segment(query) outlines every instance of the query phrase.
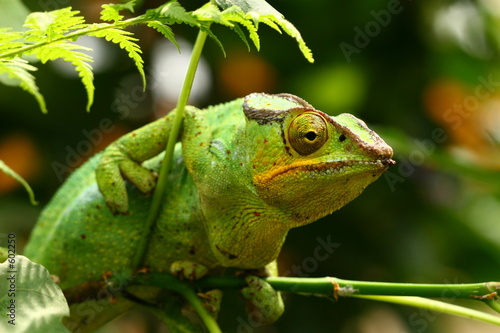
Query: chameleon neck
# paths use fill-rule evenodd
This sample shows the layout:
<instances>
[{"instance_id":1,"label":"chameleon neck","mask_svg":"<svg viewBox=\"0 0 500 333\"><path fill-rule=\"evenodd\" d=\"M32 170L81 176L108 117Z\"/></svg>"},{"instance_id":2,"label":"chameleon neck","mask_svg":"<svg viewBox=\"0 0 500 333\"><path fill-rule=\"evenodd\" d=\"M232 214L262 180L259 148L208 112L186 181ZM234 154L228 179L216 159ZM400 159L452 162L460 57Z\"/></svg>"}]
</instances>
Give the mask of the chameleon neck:
<instances>
[{"instance_id":1,"label":"chameleon neck","mask_svg":"<svg viewBox=\"0 0 500 333\"><path fill-rule=\"evenodd\" d=\"M206 217L205 225L210 241L210 246L214 255L222 266L240 267L249 269L262 267L276 259L281 249L290 226L286 223L287 219L282 213L261 203L253 202L247 197L228 200L224 206L218 209L218 213ZM217 220L223 221L234 221L234 223L212 223ZM204 204L215 206L208 200ZM234 204L239 201L238 205Z\"/></svg>"}]
</instances>

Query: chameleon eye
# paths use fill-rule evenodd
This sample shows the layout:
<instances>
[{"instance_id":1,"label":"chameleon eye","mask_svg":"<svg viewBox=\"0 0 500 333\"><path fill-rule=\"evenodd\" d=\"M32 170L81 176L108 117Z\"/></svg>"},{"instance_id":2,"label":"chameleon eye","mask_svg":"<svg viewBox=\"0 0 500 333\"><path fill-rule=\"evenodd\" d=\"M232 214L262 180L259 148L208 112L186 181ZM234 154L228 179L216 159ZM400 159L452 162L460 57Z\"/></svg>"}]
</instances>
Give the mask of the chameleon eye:
<instances>
[{"instance_id":1,"label":"chameleon eye","mask_svg":"<svg viewBox=\"0 0 500 333\"><path fill-rule=\"evenodd\" d=\"M288 139L293 149L302 156L310 155L318 150L324 145L328 138L328 132L327 125L323 117L317 113L307 112L299 115L292 120L288 130Z\"/></svg>"}]
</instances>

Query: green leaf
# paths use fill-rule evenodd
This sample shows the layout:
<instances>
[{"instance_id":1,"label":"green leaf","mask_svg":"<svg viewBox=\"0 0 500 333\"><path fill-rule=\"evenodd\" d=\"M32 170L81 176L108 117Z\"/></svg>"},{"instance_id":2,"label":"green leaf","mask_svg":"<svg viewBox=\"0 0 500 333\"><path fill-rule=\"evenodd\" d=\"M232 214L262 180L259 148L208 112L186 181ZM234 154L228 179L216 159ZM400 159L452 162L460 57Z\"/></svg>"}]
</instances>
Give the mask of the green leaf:
<instances>
[{"instance_id":1,"label":"green leaf","mask_svg":"<svg viewBox=\"0 0 500 333\"><path fill-rule=\"evenodd\" d=\"M260 40L257 31L257 29L251 21L245 18L245 13L242 9L237 6L231 6L223 11L222 15L230 21L243 25L247 30L249 34L250 38L254 44L257 50L260 50ZM247 41L238 25L234 25L233 29L248 46Z\"/></svg>"},{"instance_id":2,"label":"green leaf","mask_svg":"<svg viewBox=\"0 0 500 333\"><path fill-rule=\"evenodd\" d=\"M198 21L203 21L217 23L225 26L232 27L233 25L220 11L218 7L211 3L208 3L191 13Z\"/></svg>"},{"instance_id":3,"label":"green leaf","mask_svg":"<svg viewBox=\"0 0 500 333\"><path fill-rule=\"evenodd\" d=\"M35 201L35 197L33 191L27 182L18 174L9 167L1 160L0 161L0 171L4 172L4 173L13 178L23 185L23 186L28 193L30 200L31 204L36 205L39 203Z\"/></svg>"},{"instance_id":4,"label":"green leaf","mask_svg":"<svg viewBox=\"0 0 500 333\"><path fill-rule=\"evenodd\" d=\"M62 318L69 315L69 308L61 289L52 279L47 269L42 266L31 261L24 256L16 255L11 257L0 265L0 306L3 310L4 315L0 321L0 332L19 332L42 333L50 332L59 333L70 333L62 323ZM15 314L15 326L8 322L14 319L8 315L12 313Z\"/></svg>"},{"instance_id":5,"label":"green leaf","mask_svg":"<svg viewBox=\"0 0 500 333\"><path fill-rule=\"evenodd\" d=\"M20 87L24 90L33 95L37 101L43 113L47 113L46 104L44 98L39 91L38 87L35 82L35 77L28 71L34 71L38 69L33 66L28 64L28 61L20 58L13 58L15 59L6 60L0 59L0 81L1 81L7 84L12 84ZM8 78L15 79L7 81L6 78L2 78L2 74L6 75Z\"/></svg>"},{"instance_id":6,"label":"green leaf","mask_svg":"<svg viewBox=\"0 0 500 333\"><path fill-rule=\"evenodd\" d=\"M232 29L242 40L246 45L249 52L250 50L250 45L243 31L239 25L234 25L232 28ZM257 35L257 39L256 42L253 38L252 40L258 51L260 47L260 42Z\"/></svg>"},{"instance_id":7,"label":"green leaf","mask_svg":"<svg viewBox=\"0 0 500 333\"><path fill-rule=\"evenodd\" d=\"M192 14L186 11L176 0L173 0L155 9L151 9L147 11L143 16L144 19L156 19L168 24L175 23L184 23L192 26L199 27L200 23L194 18Z\"/></svg>"},{"instance_id":8,"label":"green leaf","mask_svg":"<svg viewBox=\"0 0 500 333\"><path fill-rule=\"evenodd\" d=\"M174 34L171 28L168 26L164 24L159 21L151 21L147 23L147 27L148 26L156 30L161 33L164 37L171 41L176 47L178 51L180 51L180 47L178 43L175 38Z\"/></svg>"},{"instance_id":9,"label":"green leaf","mask_svg":"<svg viewBox=\"0 0 500 333\"><path fill-rule=\"evenodd\" d=\"M56 43L52 43L50 47L38 48L26 54L33 54L44 63L58 59L61 59L72 64L80 77L87 93L88 99L86 110L89 111L94 99L94 92L95 88L93 82L93 78L94 78L91 65L89 63L93 61L91 56L80 51L92 51L92 49L80 45L65 41L61 41Z\"/></svg>"},{"instance_id":10,"label":"green leaf","mask_svg":"<svg viewBox=\"0 0 500 333\"><path fill-rule=\"evenodd\" d=\"M21 32L19 32L11 31L11 28L0 28L0 53L4 51L7 51L20 48L26 45L25 44L25 43L20 41L23 35Z\"/></svg>"},{"instance_id":11,"label":"green leaf","mask_svg":"<svg viewBox=\"0 0 500 333\"><path fill-rule=\"evenodd\" d=\"M65 34L70 33L68 32L82 28L86 26L84 18L82 16L78 16L79 11L73 11L71 7L70 7L48 12L34 12L28 15L24 25L28 30L25 34L26 41L39 42L47 42L59 38L63 38Z\"/></svg>"},{"instance_id":12,"label":"green leaf","mask_svg":"<svg viewBox=\"0 0 500 333\"><path fill-rule=\"evenodd\" d=\"M125 3L113 4L106 4L102 5L103 10L101 11L101 15L100 19L104 21L114 21L115 23L123 19L125 17L119 13L119 12L123 10L127 10L133 13L134 11L134 7L136 2L137 1L133 0Z\"/></svg>"},{"instance_id":13,"label":"green leaf","mask_svg":"<svg viewBox=\"0 0 500 333\"><path fill-rule=\"evenodd\" d=\"M222 43L220 41L214 33L210 30L209 26L206 26L202 25L201 27L200 25L200 30L204 32L215 41L217 45L221 48L221 49L222 52L225 58L226 54L226 53Z\"/></svg>"},{"instance_id":14,"label":"green leaf","mask_svg":"<svg viewBox=\"0 0 500 333\"><path fill-rule=\"evenodd\" d=\"M278 26L289 35L296 40L302 53L307 60L312 63L314 61L311 50L307 46L300 33L293 25L293 24L286 20L282 14L275 9L264 0L216 0L216 3L225 10L230 8L235 5L239 7L245 14L245 19L251 20L254 22L255 28L258 28L258 23L261 22L279 31Z\"/></svg>"},{"instance_id":15,"label":"green leaf","mask_svg":"<svg viewBox=\"0 0 500 333\"><path fill-rule=\"evenodd\" d=\"M146 78L143 66L143 60L140 54L142 53L140 47L134 42L139 39L132 37L133 33L128 31L122 30L115 28L110 29L106 29L94 31L89 31L87 35L92 36L98 37L102 38L103 37L108 41L110 41L116 44L121 48L127 51L129 56L134 62L141 76L143 81L143 86L145 90L146 84ZM98 26L104 26L107 24L99 24Z\"/></svg>"}]
</instances>

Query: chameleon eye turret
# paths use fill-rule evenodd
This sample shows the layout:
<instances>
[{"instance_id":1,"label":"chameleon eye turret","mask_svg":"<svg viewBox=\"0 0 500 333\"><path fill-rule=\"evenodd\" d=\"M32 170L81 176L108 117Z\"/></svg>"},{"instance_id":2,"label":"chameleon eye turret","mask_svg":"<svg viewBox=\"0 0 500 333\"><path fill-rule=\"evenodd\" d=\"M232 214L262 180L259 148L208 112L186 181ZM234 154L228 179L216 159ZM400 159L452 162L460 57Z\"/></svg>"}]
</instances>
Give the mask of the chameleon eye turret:
<instances>
[{"instance_id":1,"label":"chameleon eye turret","mask_svg":"<svg viewBox=\"0 0 500 333\"><path fill-rule=\"evenodd\" d=\"M319 150L325 143L328 139L328 129L326 121L322 115L312 111L300 114L292 120L288 130L288 139L293 149L299 154L304 156L309 155Z\"/></svg>"}]
</instances>

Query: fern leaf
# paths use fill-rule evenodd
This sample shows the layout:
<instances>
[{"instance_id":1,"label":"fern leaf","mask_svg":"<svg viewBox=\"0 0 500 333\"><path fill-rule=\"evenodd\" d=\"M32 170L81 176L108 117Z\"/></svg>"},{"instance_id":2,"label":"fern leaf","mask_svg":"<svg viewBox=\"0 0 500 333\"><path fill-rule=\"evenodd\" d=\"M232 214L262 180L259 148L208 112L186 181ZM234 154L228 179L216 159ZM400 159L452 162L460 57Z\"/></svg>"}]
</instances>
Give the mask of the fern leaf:
<instances>
[{"instance_id":1,"label":"fern leaf","mask_svg":"<svg viewBox=\"0 0 500 333\"><path fill-rule=\"evenodd\" d=\"M176 0L172 0L161 6L155 9L151 9L147 11L143 16L143 18L148 19L153 19L158 20L165 23L184 23L196 27L200 27L200 22L194 18L192 14L186 11Z\"/></svg>"},{"instance_id":2,"label":"fern leaf","mask_svg":"<svg viewBox=\"0 0 500 333\"><path fill-rule=\"evenodd\" d=\"M222 12L223 16L230 21L243 25L247 29L250 38L254 44L257 50L260 50L260 40L258 35L256 26L249 20L245 18L245 14L242 9L237 6L231 6ZM248 46L248 43L241 30L236 24L235 27L238 27L233 29L242 39Z\"/></svg>"},{"instance_id":3,"label":"fern leaf","mask_svg":"<svg viewBox=\"0 0 500 333\"><path fill-rule=\"evenodd\" d=\"M33 42L45 42L64 37L64 35L71 31L82 28L86 26L84 18L82 16L78 16L79 11L73 11L71 7L70 7L48 12L34 12L28 15L25 21L24 26L28 29L25 33L25 40Z\"/></svg>"},{"instance_id":4,"label":"fern leaf","mask_svg":"<svg viewBox=\"0 0 500 333\"><path fill-rule=\"evenodd\" d=\"M133 13L134 11L135 0L134 0L121 4L106 4L102 5L103 10L101 11L101 15L100 19L104 21L112 21L116 23L116 22L120 21L125 17L119 13L122 10L127 10Z\"/></svg>"},{"instance_id":5,"label":"fern leaf","mask_svg":"<svg viewBox=\"0 0 500 333\"><path fill-rule=\"evenodd\" d=\"M88 96L87 110L88 112L93 102L95 88L93 82L93 74L91 65L89 63L93 61L91 56L80 51L91 51L91 49L86 47L69 42L61 41L56 43L52 43L49 47L39 48L32 52L32 53L44 63L58 59L61 59L72 64L81 79Z\"/></svg>"},{"instance_id":6,"label":"fern leaf","mask_svg":"<svg viewBox=\"0 0 500 333\"><path fill-rule=\"evenodd\" d=\"M88 35L102 38L103 37L108 41L117 44L120 48L125 49L128 53L129 57L133 60L142 78L144 90L146 85L146 78L143 66L143 60L140 54L142 53L140 47L134 42L139 39L132 37L133 33L115 28L110 29L101 30L95 31L90 31Z\"/></svg>"},{"instance_id":7,"label":"fern leaf","mask_svg":"<svg viewBox=\"0 0 500 333\"><path fill-rule=\"evenodd\" d=\"M239 25L235 24L232 28L232 29L241 39L245 44L247 47L248 51L250 51L251 50L250 45L243 31ZM257 38L257 44L256 41L252 39L253 42L257 49L258 51L260 47L260 43L258 37Z\"/></svg>"},{"instance_id":8,"label":"fern leaf","mask_svg":"<svg viewBox=\"0 0 500 333\"><path fill-rule=\"evenodd\" d=\"M281 34L282 32L278 25L274 23L273 19L274 21L275 16L266 15L266 16L261 15L256 18L258 21L263 23L267 25Z\"/></svg>"},{"instance_id":9,"label":"fern leaf","mask_svg":"<svg viewBox=\"0 0 500 333\"><path fill-rule=\"evenodd\" d=\"M19 48L24 46L25 44L26 43L21 42L22 34L21 32L9 31L12 29L8 28L0 28L0 53L1 55L2 51L7 51Z\"/></svg>"},{"instance_id":10,"label":"fern leaf","mask_svg":"<svg viewBox=\"0 0 500 333\"><path fill-rule=\"evenodd\" d=\"M35 82L35 77L29 72L37 70L37 68L33 66L28 64L28 61L20 58L15 58L7 60L3 59L0 59L0 74L6 74L10 78L12 78L16 80L15 84L19 86L24 90L34 96L38 103L43 113L47 113L46 103L37 86Z\"/></svg>"},{"instance_id":11,"label":"fern leaf","mask_svg":"<svg viewBox=\"0 0 500 333\"><path fill-rule=\"evenodd\" d=\"M212 38L221 49L222 52L224 57L226 57L226 53L222 43L220 41L215 34L211 31L209 27L204 25L200 25L200 30L204 31L208 36Z\"/></svg>"},{"instance_id":12,"label":"fern leaf","mask_svg":"<svg viewBox=\"0 0 500 333\"><path fill-rule=\"evenodd\" d=\"M0 171L13 178L20 183L24 187L28 194L32 205L37 205L38 203L35 199L34 193L29 184L17 173L13 170L7 165L6 165L4 161L0 160Z\"/></svg>"},{"instance_id":13,"label":"fern leaf","mask_svg":"<svg viewBox=\"0 0 500 333\"><path fill-rule=\"evenodd\" d=\"M226 19L224 15L222 15L218 7L210 2L203 6L191 13L198 21L203 21L217 23L226 26L231 27L234 25L230 21Z\"/></svg>"},{"instance_id":14,"label":"fern leaf","mask_svg":"<svg viewBox=\"0 0 500 333\"><path fill-rule=\"evenodd\" d=\"M147 27L148 26L156 30L161 33L164 37L171 41L176 47L178 51L180 51L180 47L178 43L175 38L174 34L171 28L164 24L158 21L151 21L147 23Z\"/></svg>"},{"instance_id":15,"label":"fern leaf","mask_svg":"<svg viewBox=\"0 0 500 333\"><path fill-rule=\"evenodd\" d=\"M258 23L261 22L278 31L282 30L297 41L299 48L307 60L312 63L314 61L311 50L307 46L300 33L293 25L293 24L286 20L282 14L275 9L264 0L216 0L216 3L225 10L234 6L238 6L245 14L245 18L253 21L256 29L258 28Z\"/></svg>"},{"instance_id":16,"label":"fern leaf","mask_svg":"<svg viewBox=\"0 0 500 333\"><path fill-rule=\"evenodd\" d=\"M299 48L307 60L312 63L314 62L314 58L313 57L312 52L308 46L307 46L300 33L295 27L293 24L288 21L283 19L284 20L277 20L276 23L290 36L296 40L299 46Z\"/></svg>"}]
</instances>

